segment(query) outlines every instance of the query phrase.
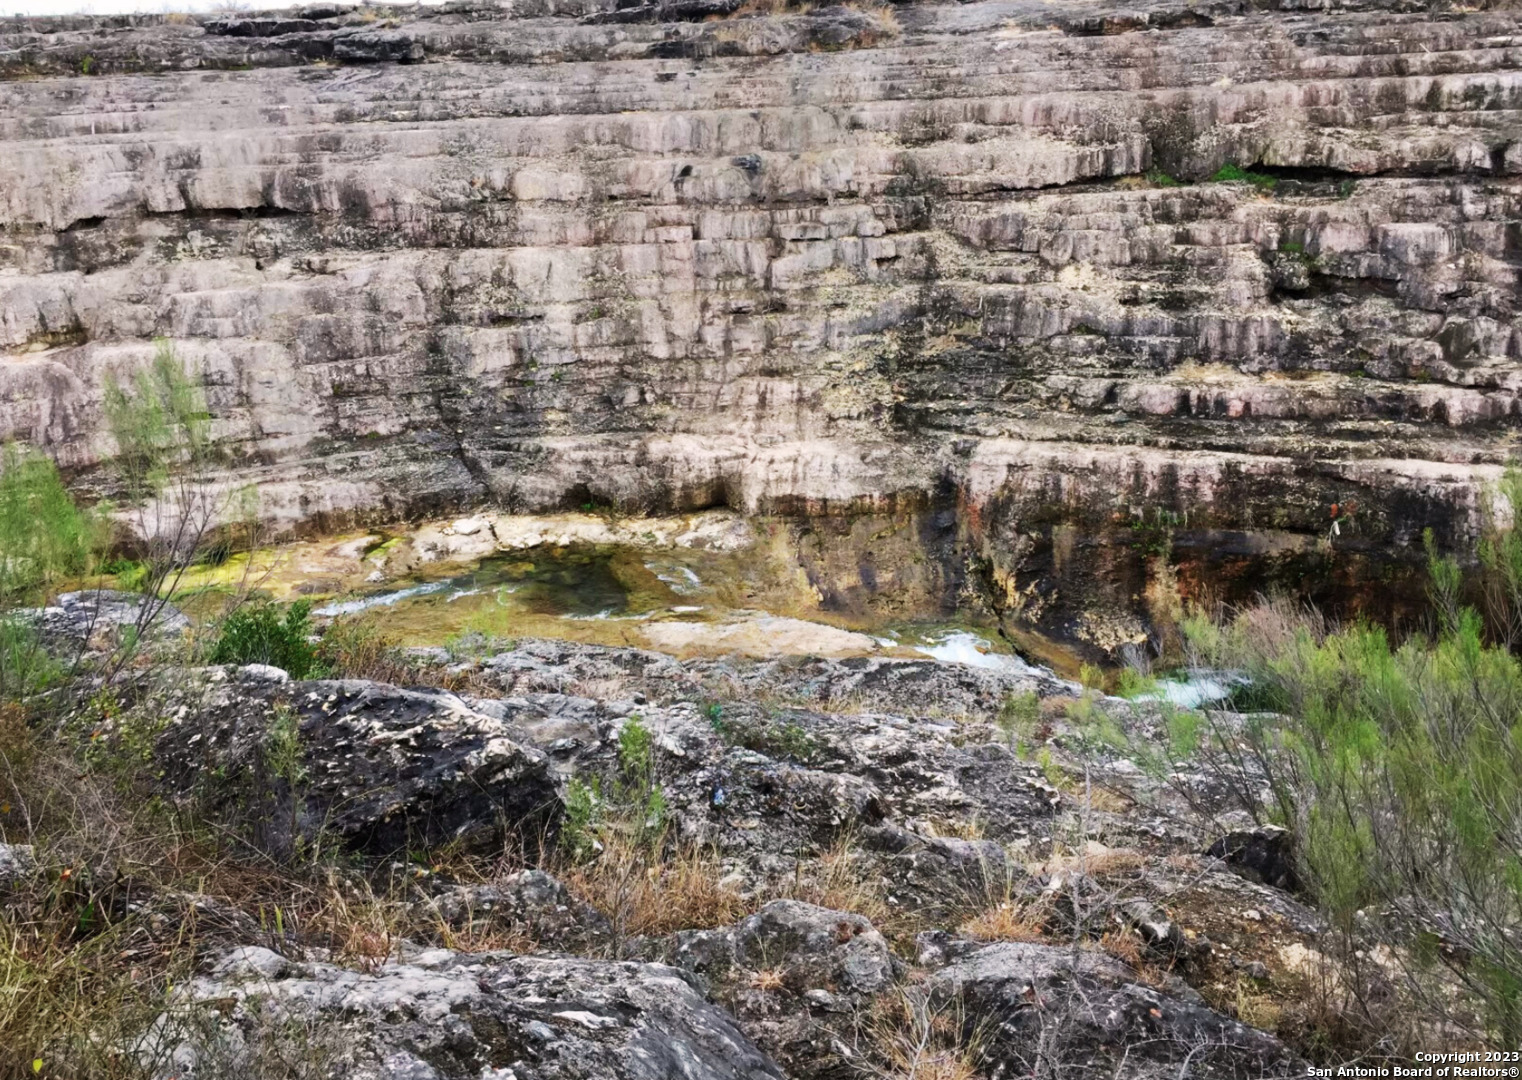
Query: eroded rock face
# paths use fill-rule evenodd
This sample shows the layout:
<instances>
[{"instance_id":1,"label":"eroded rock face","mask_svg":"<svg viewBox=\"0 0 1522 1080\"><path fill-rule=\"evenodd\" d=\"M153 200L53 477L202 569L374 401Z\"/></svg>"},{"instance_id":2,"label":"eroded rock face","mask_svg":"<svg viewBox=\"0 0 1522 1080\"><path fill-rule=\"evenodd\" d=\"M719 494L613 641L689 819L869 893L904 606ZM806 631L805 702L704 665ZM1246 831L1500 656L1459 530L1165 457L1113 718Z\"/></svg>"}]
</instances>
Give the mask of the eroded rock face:
<instances>
[{"instance_id":1,"label":"eroded rock face","mask_svg":"<svg viewBox=\"0 0 1522 1080\"><path fill-rule=\"evenodd\" d=\"M1522 190L1514 12L1353 2L1271 11L1226 2L1126 5L1005 0L740 16L727 0L629 7L586 1L412 12L395 21L306 12L200 20L11 20L0 35L0 433L42 444L89 483L102 454L101 380L147 360L160 334L209 379L218 437L263 488L266 516L295 527L489 501L519 509L594 502L818 515L912 510L937 557L985 561L977 582L1009 613L1109 649L1136 635L1111 609L1141 613L1149 559L1170 544L1183 586L1229 598L1279 581L1332 601L1368 588L1368 558L1408 552L1425 526L1455 544L1477 527L1477 487L1496 475L1518 413L1516 286ZM1224 164L1256 169L1266 181L1208 182ZM947 513L962 550L935 539Z\"/></svg>"}]
</instances>

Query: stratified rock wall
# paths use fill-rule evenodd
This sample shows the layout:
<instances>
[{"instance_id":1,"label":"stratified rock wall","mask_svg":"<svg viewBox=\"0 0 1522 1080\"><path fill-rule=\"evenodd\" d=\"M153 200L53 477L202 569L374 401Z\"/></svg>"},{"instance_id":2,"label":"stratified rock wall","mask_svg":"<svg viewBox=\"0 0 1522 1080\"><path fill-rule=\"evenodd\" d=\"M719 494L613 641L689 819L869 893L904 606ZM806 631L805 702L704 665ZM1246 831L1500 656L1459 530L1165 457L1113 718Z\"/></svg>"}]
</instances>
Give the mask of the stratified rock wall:
<instances>
[{"instance_id":1,"label":"stratified rock wall","mask_svg":"<svg viewBox=\"0 0 1522 1080\"><path fill-rule=\"evenodd\" d=\"M242 475L263 481L267 515L296 527L490 500L518 510L592 502L662 509L714 505L785 514L954 509L1012 605L1043 606L1028 586L1070 573L1075 543L1133 558L1168 546L1236 560L1217 577L1284 553L1408 551L1426 526L1456 546L1478 527L1480 486L1499 474L1519 418L1517 277L1522 245L1522 21L1512 10L1401 3L983 1L757 13L727 0L636 6L548 1L493 9L460 5L385 18L315 8L274 17L5 20L0 30L0 430L44 445L88 485L109 445L99 420L102 376L144 363L160 336L209 377L218 430ZM1212 180L1226 164L1250 169L1260 182Z\"/></svg>"}]
</instances>

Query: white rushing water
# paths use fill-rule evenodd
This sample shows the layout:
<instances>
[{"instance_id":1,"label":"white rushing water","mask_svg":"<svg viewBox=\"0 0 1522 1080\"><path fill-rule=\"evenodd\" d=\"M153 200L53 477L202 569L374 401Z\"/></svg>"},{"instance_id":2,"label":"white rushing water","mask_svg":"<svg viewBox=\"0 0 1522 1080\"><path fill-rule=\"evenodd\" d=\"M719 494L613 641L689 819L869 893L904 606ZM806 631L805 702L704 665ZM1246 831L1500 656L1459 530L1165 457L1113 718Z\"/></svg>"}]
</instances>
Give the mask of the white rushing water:
<instances>
[{"instance_id":1,"label":"white rushing water","mask_svg":"<svg viewBox=\"0 0 1522 1080\"><path fill-rule=\"evenodd\" d=\"M645 567L659 580L670 587L677 595L690 595L700 590L703 583L697 574L689 568L682 565L656 562L646 562Z\"/></svg>"},{"instance_id":2,"label":"white rushing water","mask_svg":"<svg viewBox=\"0 0 1522 1080\"><path fill-rule=\"evenodd\" d=\"M390 592L349 600L333 602L315 609L313 613L320 616L335 616L353 614L377 607L392 605L412 597L442 591L450 586L450 582L442 581L413 586Z\"/></svg>"},{"instance_id":3,"label":"white rushing water","mask_svg":"<svg viewBox=\"0 0 1522 1080\"><path fill-rule=\"evenodd\" d=\"M938 641L912 646L916 651L945 663L958 663L974 667L1010 671L1020 674L1038 675L1043 673L1017 656L994 652L986 639L965 631L954 631L945 634Z\"/></svg>"},{"instance_id":4,"label":"white rushing water","mask_svg":"<svg viewBox=\"0 0 1522 1080\"><path fill-rule=\"evenodd\" d=\"M1218 671L1197 671L1180 678L1168 678L1159 680L1155 691L1138 695L1137 700L1162 701L1179 708L1194 709L1210 703L1222 701L1230 697L1233 687L1243 685L1246 681L1242 676Z\"/></svg>"}]
</instances>

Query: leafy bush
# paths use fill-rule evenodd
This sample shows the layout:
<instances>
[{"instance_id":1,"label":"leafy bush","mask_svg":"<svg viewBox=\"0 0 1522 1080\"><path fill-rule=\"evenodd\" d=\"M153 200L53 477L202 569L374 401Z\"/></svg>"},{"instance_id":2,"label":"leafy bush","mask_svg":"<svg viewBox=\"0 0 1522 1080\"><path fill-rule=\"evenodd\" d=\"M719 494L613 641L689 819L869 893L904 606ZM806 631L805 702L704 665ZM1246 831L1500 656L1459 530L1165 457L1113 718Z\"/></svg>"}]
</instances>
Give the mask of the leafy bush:
<instances>
[{"instance_id":1,"label":"leafy bush","mask_svg":"<svg viewBox=\"0 0 1522 1080\"><path fill-rule=\"evenodd\" d=\"M309 638L311 631L309 602L301 599L283 610L279 605L267 603L255 604L236 609L224 621L210 655L211 663L267 664L284 669L292 678L301 679L320 673L317 653Z\"/></svg>"},{"instance_id":2,"label":"leafy bush","mask_svg":"<svg viewBox=\"0 0 1522 1080\"><path fill-rule=\"evenodd\" d=\"M153 361L137 373L126 387L108 374L105 385L105 409L108 426L117 445L116 467L132 498L142 498L161 492L175 475L208 458L210 446L210 419L201 385L191 377L166 340L158 340Z\"/></svg>"}]
</instances>

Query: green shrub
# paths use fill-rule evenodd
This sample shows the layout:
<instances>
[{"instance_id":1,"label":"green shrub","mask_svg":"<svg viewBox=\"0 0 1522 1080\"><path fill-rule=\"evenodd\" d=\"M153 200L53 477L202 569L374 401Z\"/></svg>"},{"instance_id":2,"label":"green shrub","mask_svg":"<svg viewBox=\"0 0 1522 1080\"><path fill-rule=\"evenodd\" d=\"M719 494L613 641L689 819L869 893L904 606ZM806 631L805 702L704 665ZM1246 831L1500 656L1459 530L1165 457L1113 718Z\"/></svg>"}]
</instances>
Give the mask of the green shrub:
<instances>
[{"instance_id":1,"label":"green shrub","mask_svg":"<svg viewBox=\"0 0 1522 1080\"><path fill-rule=\"evenodd\" d=\"M91 557L104 539L104 525L99 517L81 511L68 493L52 460L41 453L9 443L0 453L0 554L0 605L8 605L39 599L41 590L62 577L81 574L89 568Z\"/></svg>"},{"instance_id":2,"label":"green shrub","mask_svg":"<svg viewBox=\"0 0 1522 1080\"><path fill-rule=\"evenodd\" d=\"M1270 192L1274 189L1278 182L1276 178L1266 174L1249 171L1235 164L1228 164L1223 166L1214 174L1210 178L1211 182L1246 182L1263 191Z\"/></svg>"},{"instance_id":3,"label":"green shrub","mask_svg":"<svg viewBox=\"0 0 1522 1080\"><path fill-rule=\"evenodd\" d=\"M245 606L232 612L224 621L210 655L211 663L267 664L284 669L292 678L303 679L319 673L316 650L308 639L311 632L309 601L300 600L283 609L277 604L262 603Z\"/></svg>"},{"instance_id":4,"label":"green shrub","mask_svg":"<svg viewBox=\"0 0 1522 1080\"><path fill-rule=\"evenodd\" d=\"M597 851L598 843L595 830L601 815L602 801L596 788L576 777L572 777L567 783L563 799L564 809L559 836L560 845L578 862L589 858Z\"/></svg>"},{"instance_id":5,"label":"green shrub","mask_svg":"<svg viewBox=\"0 0 1522 1080\"><path fill-rule=\"evenodd\" d=\"M114 465L131 498L140 499L158 495L176 478L210 455L210 419L202 384L191 376L166 339L159 339L152 363L137 372L126 386L107 374L104 401L107 423L118 449Z\"/></svg>"},{"instance_id":6,"label":"green shrub","mask_svg":"<svg viewBox=\"0 0 1522 1080\"><path fill-rule=\"evenodd\" d=\"M793 720L782 722L773 719L753 721L739 718L728 720L721 719L715 724L715 729L726 742L774 757L789 758L803 765L816 764L824 755L826 749L803 725Z\"/></svg>"},{"instance_id":7,"label":"green shrub","mask_svg":"<svg viewBox=\"0 0 1522 1080\"><path fill-rule=\"evenodd\" d=\"M1442 625L1435 638L1414 636L1396 646L1382 629L1361 624L1329 630L1314 617L1259 606L1213 627L1195 618L1185 627L1192 643L1216 664L1244 672L1257 702L1275 709L1231 720L1212 713L1169 716L1169 750L1177 760L1193 757L1259 821L1288 826L1294 833L1302 878L1352 954L1379 944L1394 959L1430 1021L1452 1025L1496 1046L1517 1046L1522 1033L1522 860L1522 664L1508 649L1487 643L1479 614L1455 604L1458 568L1449 560L1433 557L1434 593Z\"/></svg>"},{"instance_id":8,"label":"green shrub","mask_svg":"<svg viewBox=\"0 0 1522 1080\"><path fill-rule=\"evenodd\" d=\"M1040 729L1041 718L1039 696L1033 690L1019 693L1012 693L1003 701L995 722L1005 736L1007 743L1023 757L1027 755Z\"/></svg>"},{"instance_id":9,"label":"green shrub","mask_svg":"<svg viewBox=\"0 0 1522 1080\"><path fill-rule=\"evenodd\" d=\"M1130 699L1138 698L1155 693L1158 688L1158 682L1156 678L1130 667L1121 668L1117 677L1115 691L1118 696Z\"/></svg>"},{"instance_id":10,"label":"green shrub","mask_svg":"<svg viewBox=\"0 0 1522 1080\"><path fill-rule=\"evenodd\" d=\"M62 579L85 573L106 535L103 515L81 511L68 493L53 462L43 454L9 443L0 452L0 702L24 699L51 685L62 668L45 653L31 624L23 616L12 614L16 607L41 601L50 586Z\"/></svg>"},{"instance_id":11,"label":"green shrub","mask_svg":"<svg viewBox=\"0 0 1522 1080\"><path fill-rule=\"evenodd\" d=\"M652 752L653 742L652 735L640 716L632 715L619 730L617 748L620 767L629 783L647 783L651 773L653 758Z\"/></svg>"}]
</instances>

